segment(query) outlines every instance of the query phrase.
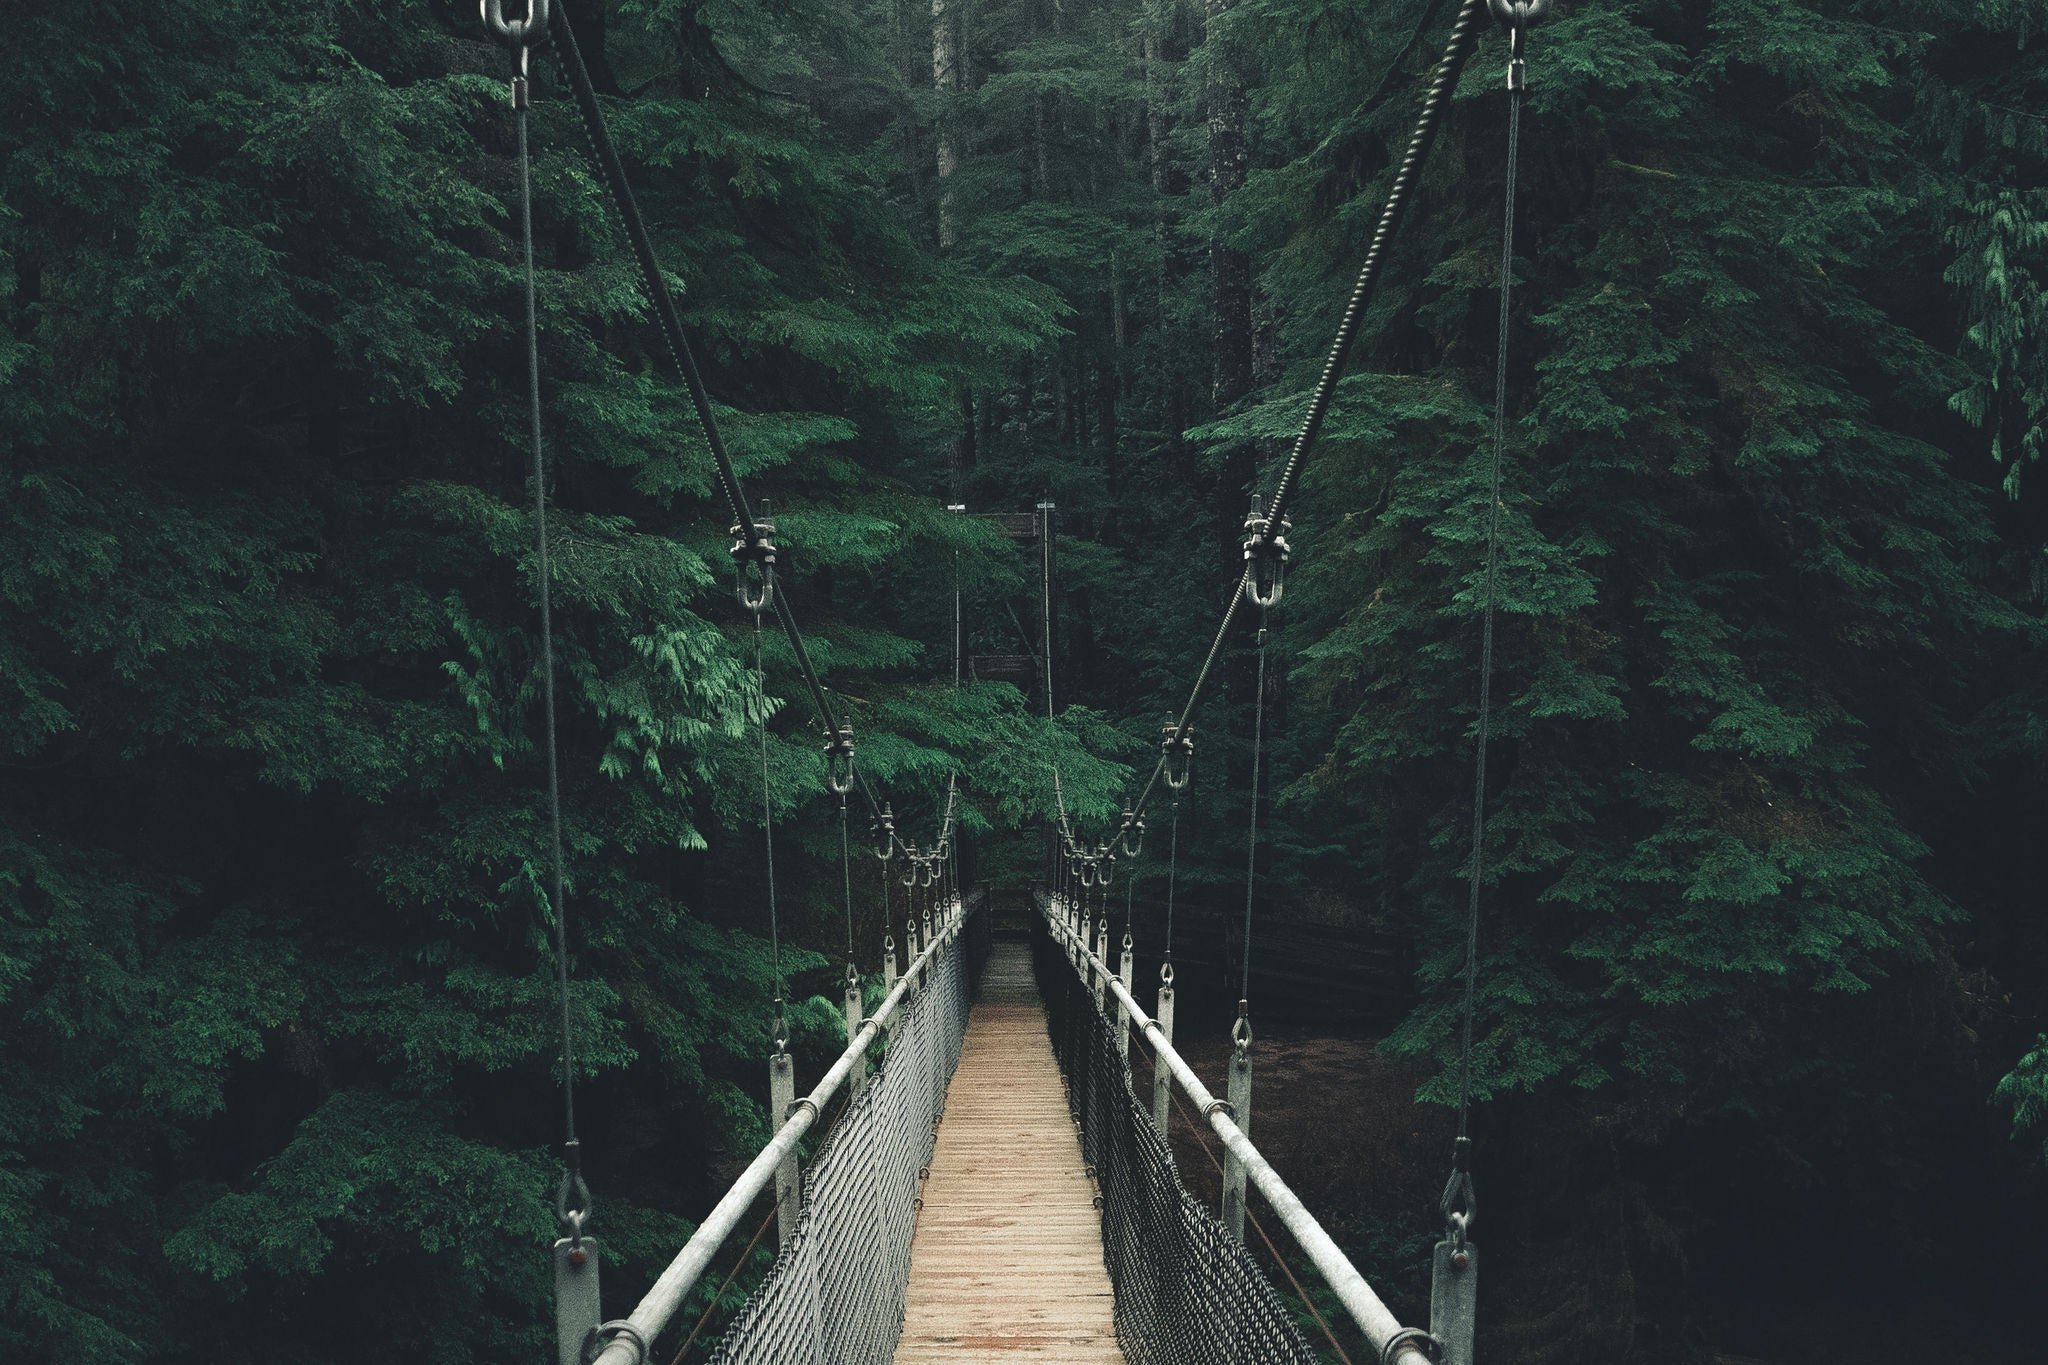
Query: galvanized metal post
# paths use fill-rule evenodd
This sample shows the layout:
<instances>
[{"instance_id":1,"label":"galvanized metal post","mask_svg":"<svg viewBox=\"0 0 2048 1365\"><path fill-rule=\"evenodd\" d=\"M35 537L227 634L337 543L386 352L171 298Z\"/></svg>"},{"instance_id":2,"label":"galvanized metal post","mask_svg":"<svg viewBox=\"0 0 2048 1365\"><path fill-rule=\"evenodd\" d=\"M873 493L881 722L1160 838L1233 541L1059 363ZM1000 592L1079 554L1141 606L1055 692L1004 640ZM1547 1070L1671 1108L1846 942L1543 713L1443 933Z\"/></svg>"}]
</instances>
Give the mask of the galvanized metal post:
<instances>
[{"instance_id":1,"label":"galvanized metal post","mask_svg":"<svg viewBox=\"0 0 2048 1365\"><path fill-rule=\"evenodd\" d=\"M1435 1246L1431 1292L1430 1330L1441 1348L1440 1365L1473 1365L1476 1316L1477 1246L1470 1241L1446 1239Z\"/></svg>"},{"instance_id":2,"label":"galvanized metal post","mask_svg":"<svg viewBox=\"0 0 2048 1365\"><path fill-rule=\"evenodd\" d=\"M1104 1008L1108 992L1109 927L1106 915L1097 919L1094 937L1095 959L1100 962L1101 968L1095 972L1093 982L1097 1008Z\"/></svg>"},{"instance_id":3,"label":"galvanized metal post","mask_svg":"<svg viewBox=\"0 0 2048 1365\"><path fill-rule=\"evenodd\" d=\"M850 963L847 970L844 998L844 1009L848 1041L852 1042L858 1035L863 1018L864 1000L861 980L856 968ZM849 1076L852 1097L857 1098L863 1091L868 1079L867 1059L864 1055L854 1065ZM792 1083L792 1102L794 1096Z\"/></svg>"},{"instance_id":4,"label":"galvanized metal post","mask_svg":"<svg viewBox=\"0 0 2048 1365\"><path fill-rule=\"evenodd\" d=\"M1172 1095L1172 1074L1162 1055L1155 1049L1153 1085L1153 1122L1161 1138L1169 1137L1169 1118ZM1159 1044L1169 1049L1172 1043L1175 1009L1174 970L1170 961L1163 964L1156 1002L1156 1017L1159 1033Z\"/></svg>"},{"instance_id":5,"label":"galvanized metal post","mask_svg":"<svg viewBox=\"0 0 2048 1365\"><path fill-rule=\"evenodd\" d=\"M598 1246L594 1239L563 1237L553 1244L558 1334L558 1365L583 1365L585 1344L602 1319L599 1290L599 1263Z\"/></svg>"},{"instance_id":6,"label":"galvanized metal post","mask_svg":"<svg viewBox=\"0 0 2048 1365\"><path fill-rule=\"evenodd\" d=\"M801 1211L799 1169L797 1150L793 1144L776 1169L778 1248L786 1246L795 1233ZM795 1086L793 1060L785 1050L779 1050L771 1059L771 1124L779 1130L795 1106Z\"/></svg>"},{"instance_id":7,"label":"galvanized metal post","mask_svg":"<svg viewBox=\"0 0 2048 1365\"><path fill-rule=\"evenodd\" d=\"M1118 976L1128 994L1133 983L1134 975L1134 944L1132 935L1127 931L1122 937ZM1127 1062L1130 1042L1130 1015L1120 999L1117 1008L1117 1037L1120 1056Z\"/></svg>"},{"instance_id":8,"label":"galvanized metal post","mask_svg":"<svg viewBox=\"0 0 2048 1365\"><path fill-rule=\"evenodd\" d=\"M1240 1014L1233 1030L1234 1046L1228 1070L1227 1096L1232 1118L1248 1139L1251 1134L1252 1121L1251 1106L1252 1075L1250 1026L1241 1002ZM1245 1217L1246 1167L1233 1151L1225 1150L1221 1219L1233 1237L1242 1243Z\"/></svg>"}]
</instances>

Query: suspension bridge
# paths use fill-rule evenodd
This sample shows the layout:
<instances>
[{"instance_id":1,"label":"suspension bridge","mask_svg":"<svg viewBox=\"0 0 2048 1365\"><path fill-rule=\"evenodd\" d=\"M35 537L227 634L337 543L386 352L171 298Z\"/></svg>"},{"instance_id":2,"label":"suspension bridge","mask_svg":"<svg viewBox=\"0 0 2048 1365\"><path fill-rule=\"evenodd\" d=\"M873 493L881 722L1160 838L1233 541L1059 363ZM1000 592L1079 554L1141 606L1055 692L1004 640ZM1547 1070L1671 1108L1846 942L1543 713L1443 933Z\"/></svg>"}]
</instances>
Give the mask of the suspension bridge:
<instances>
[{"instance_id":1,"label":"suspension bridge","mask_svg":"<svg viewBox=\"0 0 2048 1365\"><path fill-rule=\"evenodd\" d=\"M561 0L529 0L524 18L507 18L504 0L480 0L486 29L514 54L538 587L542 629L555 946L562 1003L563 1172L556 1194L555 1274L559 1365L645 1365L758 1199L771 1195L778 1255L710 1354L715 1365L869 1365L1004 1361L1310 1365L1320 1355L1244 1242L1251 1193L1319 1276L1380 1365L1471 1365L1479 1272L1467 1125L1487 753L1515 184L1525 80L1524 37L1549 0L1461 0L1309 407L1271 492L1246 519L1240 575L1182 710L1164 726L1157 763L1113 827L1086 838L1067 808L1057 769L1048 772L1049 862L1025 920L996 933L986 895L962 893L957 856L958 774L927 843L909 841L869 782L778 581L774 524L748 503ZM1392 239L1488 10L1507 30L1509 131L1473 822L1458 1132L1434 1255L1428 1324L1403 1324L1254 1143L1248 965L1257 885L1259 767L1264 743L1267 616L1284 593L1289 500L1323 424ZM731 517L739 603L754 621L761 739L766 910L777 985L768 1089L776 1130L626 1317L603 1317L593 1200L580 1168L555 739L546 488L533 264L528 128L530 62L550 40L624 230L675 375L687 390ZM1181 797L1189 782L1194 714L1246 608L1258 613L1255 722L1239 1009L1220 1099L1176 1050L1172 922ZM824 734L827 787L837 797L848 921L844 1051L800 1096L784 1016L761 637L770 616L786 638ZM1137 987L1130 927L1112 944L1108 892L1119 859L1139 856L1154 795L1170 799L1165 960L1157 986ZM867 808L870 850L905 890L902 944L884 935L881 1004L870 1013L854 957L849 799L857 792ZM1213 1135L1222 1152L1222 1197L1211 1209L1181 1182L1167 1137L1174 1112ZM1337 1359L1351 1359L1305 1292L1300 1299ZM1053 539L1047 503L1037 532L1048 577ZM1052 638L1047 616L1042 661L1051 716ZM1134 1080L1133 1050L1150 1058L1149 1083Z\"/></svg>"}]
</instances>

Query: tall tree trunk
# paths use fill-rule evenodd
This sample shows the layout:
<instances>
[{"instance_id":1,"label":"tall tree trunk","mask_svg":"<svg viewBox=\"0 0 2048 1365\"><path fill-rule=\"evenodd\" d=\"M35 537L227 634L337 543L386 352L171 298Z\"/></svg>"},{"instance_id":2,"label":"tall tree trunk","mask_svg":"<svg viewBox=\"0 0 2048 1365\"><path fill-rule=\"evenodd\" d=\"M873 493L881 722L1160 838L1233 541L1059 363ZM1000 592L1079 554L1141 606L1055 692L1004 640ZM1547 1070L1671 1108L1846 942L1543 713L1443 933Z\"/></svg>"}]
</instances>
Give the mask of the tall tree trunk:
<instances>
[{"instance_id":1,"label":"tall tree trunk","mask_svg":"<svg viewBox=\"0 0 2048 1365\"><path fill-rule=\"evenodd\" d=\"M958 165L951 95L959 89L958 36L955 9L960 0L931 0L933 72L933 88L939 95L936 134L936 167L938 183L938 238L941 249L951 248L956 238L951 179Z\"/></svg>"},{"instance_id":2,"label":"tall tree trunk","mask_svg":"<svg viewBox=\"0 0 2048 1365\"><path fill-rule=\"evenodd\" d=\"M1244 396L1251 387L1251 291L1249 257L1219 236L1211 238L1210 253L1213 277L1212 314L1212 405L1220 410ZM1245 93L1227 60L1211 61L1206 96L1212 203L1220 209L1246 179L1248 156L1244 134ZM1231 8L1231 0L1206 0L1205 42L1216 42L1220 18Z\"/></svg>"}]
</instances>

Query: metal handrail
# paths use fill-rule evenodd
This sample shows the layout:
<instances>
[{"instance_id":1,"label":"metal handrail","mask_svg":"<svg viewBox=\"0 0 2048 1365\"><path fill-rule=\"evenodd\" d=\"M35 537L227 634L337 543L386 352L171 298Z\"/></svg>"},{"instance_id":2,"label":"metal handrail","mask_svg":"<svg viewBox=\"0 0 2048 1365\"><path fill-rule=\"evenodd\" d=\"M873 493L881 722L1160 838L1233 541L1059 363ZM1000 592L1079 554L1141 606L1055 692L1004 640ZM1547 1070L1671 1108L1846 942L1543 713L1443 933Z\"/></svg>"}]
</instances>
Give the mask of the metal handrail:
<instances>
[{"instance_id":1,"label":"metal handrail","mask_svg":"<svg viewBox=\"0 0 2048 1365\"><path fill-rule=\"evenodd\" d=\"M771 1185L778 1167L819 1119L824 1106L847 1080L880 1030L884 1028L934 961L961 935L966 919L962 899L956 893L947 903L946 923L897 981L873 1016L863 1021L840 1056L806 1097L797 1100L774 1137L766 1144L705 1219L624 1322L645 1342L653 1342L701 1279L717 1251L758 1196ZM633 1340L624 1333L610 1340L593 1365L640 1365L643 1358Z\"/></svg>"},{"instance_id":2,"label":"metal handrail","mask_svg":"<svg viewBox=\"0 0 2048 1365\"><path fill-rule=\"evenodd\" d=\"M1431 1356L1376 1294L1344 1253L1231 1117L1228 1104L1216 1099L1121 980L1085 940L1054 912L1050 897L1038 897L1040 913L1055 936L1083 956L1073 966L1085 985L1094 985L1086 973L1092 967L1134 1024L1149 1036L1155 1053L1228 1150L1243 1164L1250 1182L1257 1187L1283 1225L1321 1273L1376 1354L1384 1358L1391 1343L1395 1352L1386 1365L1428 1365Z\"/></svg>"}]
</instances>

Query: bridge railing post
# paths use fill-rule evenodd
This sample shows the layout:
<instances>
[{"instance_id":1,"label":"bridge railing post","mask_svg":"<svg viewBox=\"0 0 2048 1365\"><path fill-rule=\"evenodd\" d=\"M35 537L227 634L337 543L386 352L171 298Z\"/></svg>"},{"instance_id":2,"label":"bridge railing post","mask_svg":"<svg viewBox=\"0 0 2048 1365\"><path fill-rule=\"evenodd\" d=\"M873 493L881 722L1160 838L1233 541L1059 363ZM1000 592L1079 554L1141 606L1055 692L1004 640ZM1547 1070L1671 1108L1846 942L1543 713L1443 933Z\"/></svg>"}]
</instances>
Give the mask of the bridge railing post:
<instances>
[{"instance_id":1,"label":"bridge railing post","mask_svg":"<svg viewBox=\"0 0 2048 1365\"><path fill-rule=\"evenodd\" d=\"M1227 1078L1227 1099L1234 1122L1247 1139L1251 1138L1252 1122L1251 1094L1252 1090L1251 1034L1247 1015L1241 1002L1239 1018L1233 1028L1233 1048ZM1233 1150L1226 1148L1220 1218L1233 1237L1242 1243L1244 1232L1247 1173L1245 1165Z\"/></svg>"},{"instance_id":2,"label":"bridge railing post","mask_svg":"<svg viewBox=\"0 0 2048 1365\"><path fill-rule=\"evenodd\" d=\"M1153 1122L1162 1140L1169 1137L1169 1120L1173 1082L1171 1072L1163 1056L1156 1049L1153 1064ZM1175 1010L1174 970L1170 960L1161 965L1161 980L1156 1001L1156 1021L1159 1033L1158 1044L1166 1049L1172 1046Z\"/></svg>"},{"instance_id":3,"label":"bridge railing post","mask_svg":"<svg viewBox=\"0 0 2048 1365\"><path fill-rule=\"evenodd\" d=\"M801 1210L799 1163L796 1147L792 1146L775 1171L778 1247L786 1246L795 1234ZM778 1130L795 1107L795 1085L793 1059L784 1048L770 1058L771 1124Z\"/></svg>"},{"instance_id":4,"label":"bridge railing post","mask_svg":"<svg viewBox=\"0 0 2048 1365\"><path fill-rule=\"evenodd\" d=\"M1122 937L1118 971L1118 975L1126 993L1130 991L1134 978L1134 939L1127 931ZM1130 1040L1130 1014L1120 997L1117 1008L1117 1037L1120 1056L1128 1063Z\"/></svg>"},{"instance_id":5,"label":"bridge railing post","mask_svg":"<svg viewBox=\"0 0 2048 1365\"><path fill-rule=\"evenodd\" d=\"M844 1011L848 1042L854 1041L858 1036L864 1015L863 987L856 967L849 962L846 974L844 997ZM857 1099L864 1089L868 1079L867 1057L863 1056L856 1063L849 1074L850 1097ZM794 1099L793 1082L790 1100Z\"/></svg>"}]
</instances>

